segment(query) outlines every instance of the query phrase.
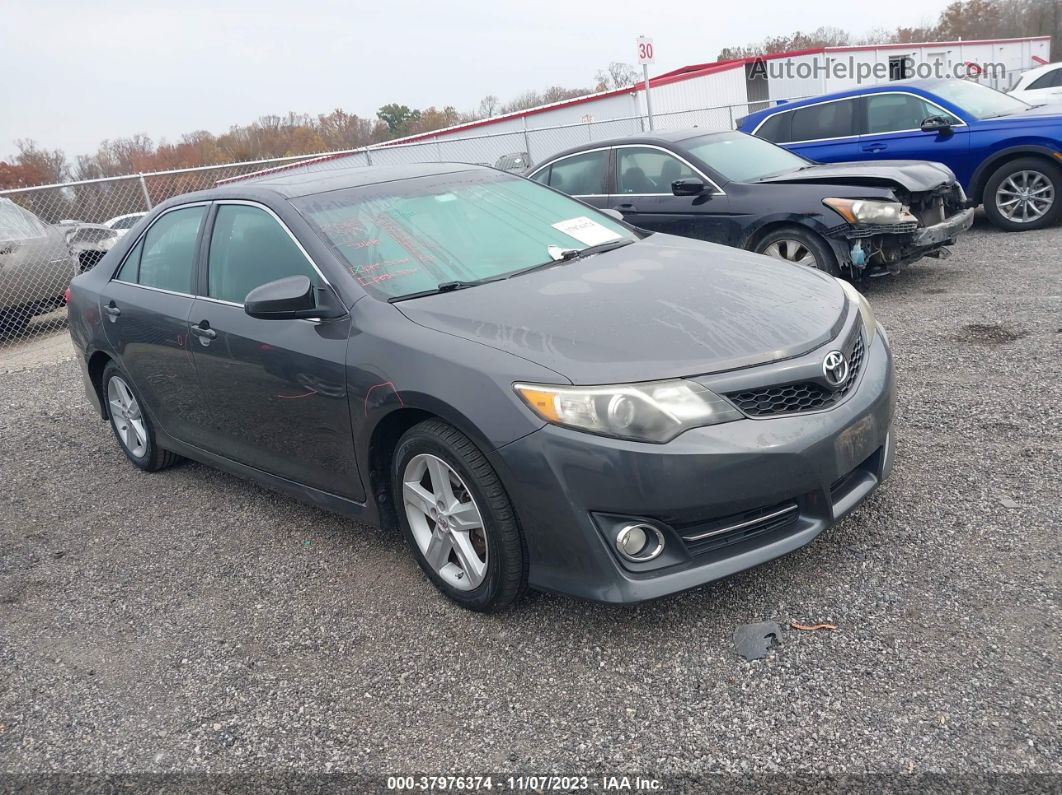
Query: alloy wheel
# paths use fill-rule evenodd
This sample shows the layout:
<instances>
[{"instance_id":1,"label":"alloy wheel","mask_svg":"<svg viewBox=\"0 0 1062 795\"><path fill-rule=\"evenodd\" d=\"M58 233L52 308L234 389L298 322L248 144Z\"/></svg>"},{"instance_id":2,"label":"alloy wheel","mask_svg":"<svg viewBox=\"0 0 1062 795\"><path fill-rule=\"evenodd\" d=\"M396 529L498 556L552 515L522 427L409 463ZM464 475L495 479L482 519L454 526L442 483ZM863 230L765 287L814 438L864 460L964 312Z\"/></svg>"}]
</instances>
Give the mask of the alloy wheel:
<instances>
[{"instance_id":1,"label":"alloy wheel","mask_svg":"<svg viewBox=\"0 0 1062 795\"><path fill-rule=\"evenodd\" d=\"M451 586L461 590L472 590L481 585L486 575L488 555L484 520L467 486L455 470L441 458L428 454L419 454L409 460L403 475L403 505L414 538L424 558L434 571Z\"/></svg>"},{"instance_id":2,"label":"alloy wheel","mask_svg":"<svg viewBox=\"0 0 1062 795\"><path fill-rule=\"evenodd\" d=\"M1051 208L1055 200L1055 191L1053 183L1045 174L1032 170L1023 170L1010 175L1000 183L996 191L995 201L997 209L1009 221L1021 224L1034 222L1042 218Z\"/></svg>"},{"instance_id":3,"label":"alloy wheel","mask_svg":"<svg viewBox=\"0 0 1062 795\"><path fill-rule=\"evenodd\" d=\"M773 242L764 249L762 253L769 256L807 266L817 268L818 264L814 253L803 243L797 240L787 239L781 239Z\"/></svg>"},{"instance_id":4,"label":"alloy wheel","mask_svg":"<svg viewBox=\"0 0 1062 795\"><path fill-rule=\"evenodd\" d=\"M138 403L127 383L119 376L114 376L108 381L107 392L110 418L120 440L131 455L141 459L147 452L147 436L146 425Z\"/></svg>"}]
</instances>

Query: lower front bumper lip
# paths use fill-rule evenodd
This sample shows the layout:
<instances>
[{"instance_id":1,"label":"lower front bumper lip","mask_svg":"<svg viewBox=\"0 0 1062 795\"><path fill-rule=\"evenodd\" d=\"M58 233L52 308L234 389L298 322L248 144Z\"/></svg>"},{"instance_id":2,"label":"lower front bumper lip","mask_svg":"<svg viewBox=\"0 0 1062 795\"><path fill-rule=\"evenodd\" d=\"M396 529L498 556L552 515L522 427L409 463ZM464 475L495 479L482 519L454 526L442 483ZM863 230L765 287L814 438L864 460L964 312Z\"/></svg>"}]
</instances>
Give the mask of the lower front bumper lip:
<instances>
[{"instance_id":1,"label":"lower front bumper lip","mask_svg":"<svg viewBox=\"0 0 1062 795\"><path fill-rule=\"evenodd\" d=\"M918 247L926 247L940 244L955 237L959 234L969 229L973 225L975 211L970 207L938 224L917 230L912 237L913 244Z\"/></svg>"}]
</instances>

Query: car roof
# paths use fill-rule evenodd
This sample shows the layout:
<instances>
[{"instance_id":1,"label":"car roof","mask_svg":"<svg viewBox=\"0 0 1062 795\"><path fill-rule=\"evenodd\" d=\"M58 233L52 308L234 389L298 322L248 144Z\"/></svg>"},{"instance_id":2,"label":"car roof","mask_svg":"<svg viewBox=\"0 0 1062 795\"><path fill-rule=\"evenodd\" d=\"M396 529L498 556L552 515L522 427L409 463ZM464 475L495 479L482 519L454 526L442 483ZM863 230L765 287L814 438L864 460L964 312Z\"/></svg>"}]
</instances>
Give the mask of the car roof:
<instances>
[{"instance_id":1,"label":"car roof","mask_svg":"<svg viewBox=\"0 0 1062 795\"><path fill-rule=\"evenodd\" d=\"M557 152L543 159L535 167L535 171L542 165L548 164L562 157L593 149L601 149L613 146L635 144L658 145L672 143L678 143L695 137L710 136L720 136L737 132L732 130L712 130L701 128L694 127L675 130L657 131L650 133L639 133L591 142Z\"/></svg>"}]
</instances>

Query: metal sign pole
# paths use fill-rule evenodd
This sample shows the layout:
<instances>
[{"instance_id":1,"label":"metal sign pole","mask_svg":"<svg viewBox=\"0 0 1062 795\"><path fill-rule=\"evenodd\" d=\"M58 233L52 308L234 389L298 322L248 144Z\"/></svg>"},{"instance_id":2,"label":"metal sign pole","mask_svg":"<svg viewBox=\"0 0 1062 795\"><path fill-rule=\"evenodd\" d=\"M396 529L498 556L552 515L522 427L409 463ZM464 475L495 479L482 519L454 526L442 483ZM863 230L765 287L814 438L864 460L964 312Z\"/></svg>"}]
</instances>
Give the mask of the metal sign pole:
<instances>
[{"instance_id":1,"label":"metal sign pole","mask_svg":"<svg viewBox=\"0 0 1062 795\"><path fill-rule=\"evenodd\" d=\"M648 118L648 122L650 131L654 130L654 126L649 76L648 71L648 64L643 64L644 88L646 100L646 105Z\"/></svg>"}]
</instances>

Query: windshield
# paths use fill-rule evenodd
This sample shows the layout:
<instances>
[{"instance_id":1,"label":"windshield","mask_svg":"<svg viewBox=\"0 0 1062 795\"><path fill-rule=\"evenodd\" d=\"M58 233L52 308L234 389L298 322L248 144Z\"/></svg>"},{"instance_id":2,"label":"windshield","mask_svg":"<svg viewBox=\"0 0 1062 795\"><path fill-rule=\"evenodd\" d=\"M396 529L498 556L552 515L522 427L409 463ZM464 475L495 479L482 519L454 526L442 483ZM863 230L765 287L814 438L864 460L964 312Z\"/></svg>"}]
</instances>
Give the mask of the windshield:
<instances>
[{"instance_id":1,"label":"windshield","mask_svg":"<svg viewBox=\"0 0 1062 795\"><path fill-rule=\"evenodd\" d=\"M376 297L390 299L433 290L450 282L470 282L503 277L558 258L558 252L583 249L614 241L636 239L627 228L587 206L533 182L495 171L478 170L409 179L306 196L292 202L342 258L360 285Z\"/></svg>"},{"instance_id":2,"label":"windshield","mask_svg":"<svg viewBox=\"0 0 1062 795\"><path fill-rule=\"evenodd\" d=\"M793 171L808 165L809 161L767 141L740 132L732 132L702 136L683 141L682 145L693 155L732 182L752 182L770 175Z\"/></svg>"},{"instance_id":3,"label":"windshield","mask_svg":"<svg viewBox=\"0 0 1062 795\"><path fill-rule=\"evenodd\" d=\"M1023 112L1031 108L1029 104L980 84L962 80L953 80L934 86L932 90L937 96L951 103L978 119L985 119Z\"/></svg>"}]
</instances>

